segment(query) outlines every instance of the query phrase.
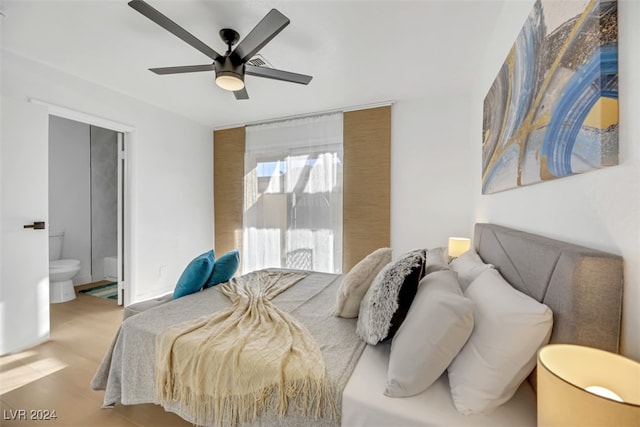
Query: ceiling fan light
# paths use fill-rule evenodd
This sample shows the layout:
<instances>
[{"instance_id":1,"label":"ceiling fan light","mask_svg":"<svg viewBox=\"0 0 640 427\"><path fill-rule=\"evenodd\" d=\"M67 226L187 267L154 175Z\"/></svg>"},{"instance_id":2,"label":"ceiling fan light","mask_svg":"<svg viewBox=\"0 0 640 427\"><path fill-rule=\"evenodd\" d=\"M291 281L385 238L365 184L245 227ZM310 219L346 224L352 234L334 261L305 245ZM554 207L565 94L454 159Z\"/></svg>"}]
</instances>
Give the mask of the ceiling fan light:
<instances>
[{"instance_id":1,"label":"ceiling fan light","mask_svg":"<svg viewBox=\"0 0 640 427\"><path fill-rule=\"evenodd\" d=\"M216 78L216 84L223 89L230 91L236 91L244 89L244 82L242 78L235 73L229 72L218 72Z\"/></svg>"}]
</instances>

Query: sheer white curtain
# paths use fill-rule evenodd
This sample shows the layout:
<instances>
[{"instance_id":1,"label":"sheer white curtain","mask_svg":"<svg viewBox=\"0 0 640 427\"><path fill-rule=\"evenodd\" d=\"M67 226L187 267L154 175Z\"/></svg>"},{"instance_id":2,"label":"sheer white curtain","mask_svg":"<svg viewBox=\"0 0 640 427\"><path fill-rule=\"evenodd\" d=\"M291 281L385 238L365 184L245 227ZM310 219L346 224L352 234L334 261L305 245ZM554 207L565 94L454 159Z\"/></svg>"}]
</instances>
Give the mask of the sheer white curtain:
<instances>
[{"instance_id":1,"label":"sheer white curtain","mask_svg":"<svg viewBox=\"0 0 640 427\"><path fill-rule=\"evenodd\" d=\"M343 120L342 113L335 113L250 126L246 128L244 190L243 238L242 256L244 273L267 267L283 267L340 273L342 264L342 150Z\"/></svg>"}]
</instances>

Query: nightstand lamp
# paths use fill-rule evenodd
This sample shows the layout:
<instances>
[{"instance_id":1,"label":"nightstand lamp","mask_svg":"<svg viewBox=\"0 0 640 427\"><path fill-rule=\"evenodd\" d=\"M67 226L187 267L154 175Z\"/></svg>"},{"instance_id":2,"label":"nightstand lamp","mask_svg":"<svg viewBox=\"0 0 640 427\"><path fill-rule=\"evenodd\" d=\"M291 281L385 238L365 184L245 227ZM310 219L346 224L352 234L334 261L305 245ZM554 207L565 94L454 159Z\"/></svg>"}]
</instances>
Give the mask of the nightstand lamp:
<instances>
[{"instance_id":1,"label":"nightstand lamp","mask_svg":"<svg viewBox=\"0 0 640 427\"><path fill-rule=\"evenodd\" d=\"M471 243L470 239L466 238L456 237L450 237L448 240L448 256L455 258L459 257L462 253L466 252L470 247Z\"/></svg>"},{"instance_id":2,"label":"nightstand lamp","mask_svg":"<svg viewBox=\"0 0 640 427\"><path fill-rule=\"evenodd\" d=\"M594 348L563 344L547 345L539 351L537 363L537 418L538 426L543 427L630 426L640 427L640 364L623 356Z\"/></svg>"}]
</instances>

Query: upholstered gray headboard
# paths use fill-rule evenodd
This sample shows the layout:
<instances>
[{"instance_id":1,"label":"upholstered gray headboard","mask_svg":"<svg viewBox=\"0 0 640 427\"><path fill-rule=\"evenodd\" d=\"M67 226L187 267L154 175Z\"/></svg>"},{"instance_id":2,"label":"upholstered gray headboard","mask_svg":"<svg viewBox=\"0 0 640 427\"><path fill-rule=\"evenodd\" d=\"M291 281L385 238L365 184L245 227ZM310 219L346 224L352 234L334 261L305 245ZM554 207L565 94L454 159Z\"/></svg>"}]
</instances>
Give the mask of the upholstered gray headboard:
<instances>
[{"instance_id":1,"label":"upholstered gray headboard","mask_svg":"<svg viewBox=\"0 0 640 427\"><path fill-rule=\"evenodd\" d=\"M496 225L477 223L474 232L474 247L484 261L493 264L511 285L550 307L554 315L554 323L551 343L570 343L594 347L613 352L619 352L623 283L623 257Z\"/></svg>"}]
</instances>

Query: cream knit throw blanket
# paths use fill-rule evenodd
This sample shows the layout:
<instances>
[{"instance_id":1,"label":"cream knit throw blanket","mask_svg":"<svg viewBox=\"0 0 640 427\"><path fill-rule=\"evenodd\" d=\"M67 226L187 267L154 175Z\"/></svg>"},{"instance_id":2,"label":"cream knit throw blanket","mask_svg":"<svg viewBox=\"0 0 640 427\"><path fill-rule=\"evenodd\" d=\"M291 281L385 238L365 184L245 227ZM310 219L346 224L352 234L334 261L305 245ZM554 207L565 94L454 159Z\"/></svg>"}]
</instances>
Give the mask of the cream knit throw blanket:
<instances>
[{"instance_id":1,"label":"cream knit throw blanket","mask_svg":"<svg viewBox=\"0 0 640 427\"><path fill-rule=\"evenodd\" d=\"M336 416L336 408L326 376L324 361L319 346L307 330L291 316L272 304L270 300L308 275L300 272L276 271L260 271L233 279L220 287L233 303L230 309L171 327L159 335L156 342L156 393L160 403L176 402L191 414L193 423L204 425L233 425L253 422L265 409L273 409L282 417L291 409L312 417Z\"/></svg>"}]
</instances>

